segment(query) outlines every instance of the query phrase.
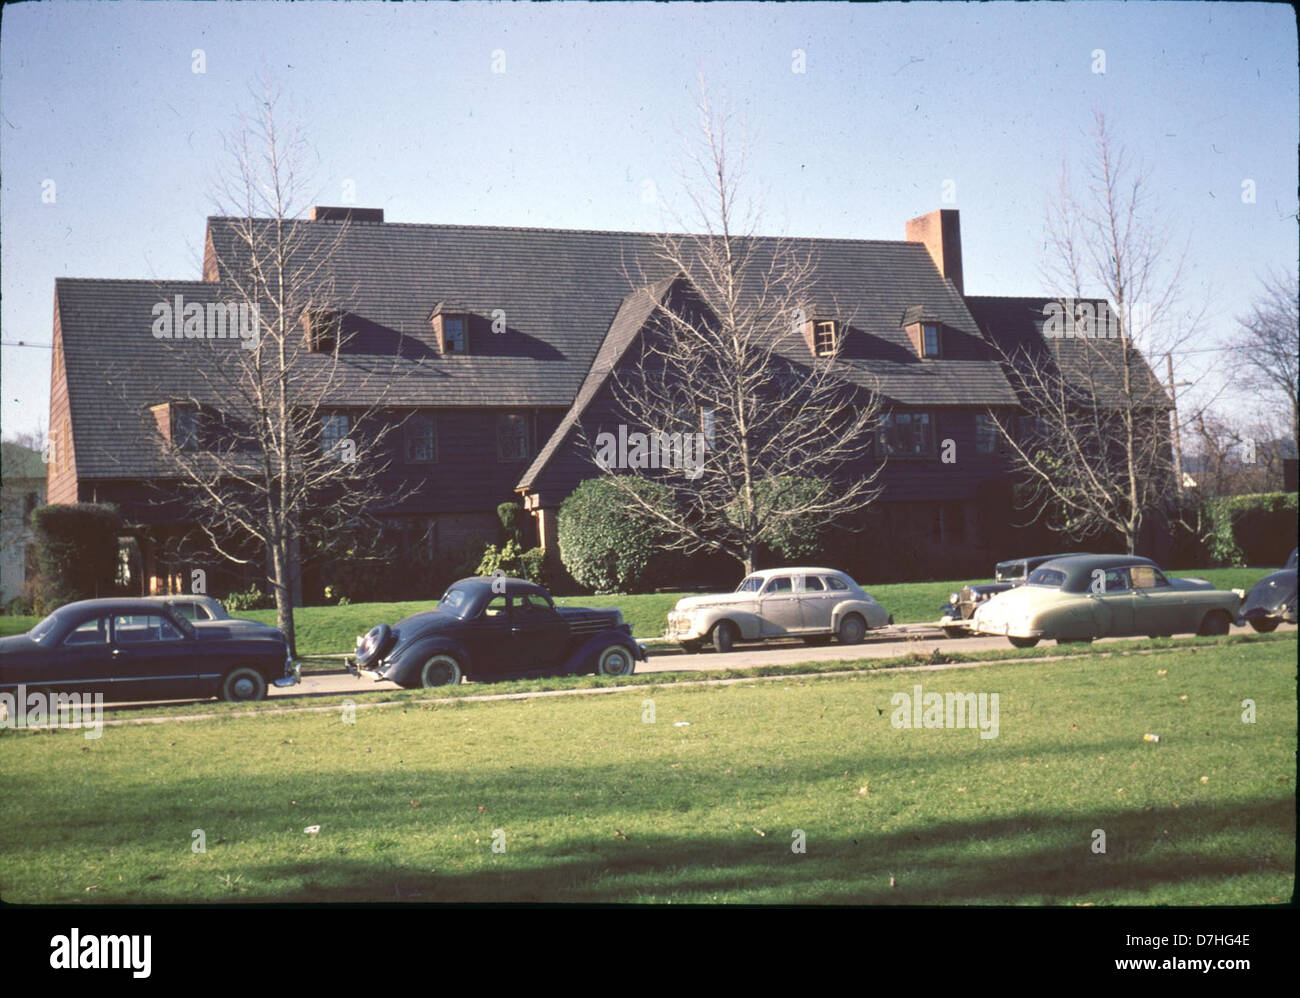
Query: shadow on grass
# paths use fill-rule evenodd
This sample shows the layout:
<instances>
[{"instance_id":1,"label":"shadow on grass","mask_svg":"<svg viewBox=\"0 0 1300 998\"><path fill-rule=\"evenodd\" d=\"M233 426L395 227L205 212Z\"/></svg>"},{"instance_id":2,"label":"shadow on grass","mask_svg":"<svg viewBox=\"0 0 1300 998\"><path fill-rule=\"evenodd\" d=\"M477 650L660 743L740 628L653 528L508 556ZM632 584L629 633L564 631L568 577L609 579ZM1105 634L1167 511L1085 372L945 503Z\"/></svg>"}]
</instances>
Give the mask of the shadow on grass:
<instances>
[{"instance_id":1,"label":"shadow on grass","mask_svg":"<svg viewBox=\"0 0 1300 998\"><path fill-rule=\"evenodd\" d=\"M545 849L494 856L489 869L462 873L395 868L379 859L333 858L316 863L285 862L243 868L249 886L280 881L284 889L248 892L239 901L612 902L735 898L734 891L773 892L781 903L907 905L1063 903L1087 895L1150 890L1195 880L1207 884L1197 903L1215 903L1213 881L1248 874L1294 875L1294 864L1260 855L1245 839L1226 849L1216 840L1223 835L1291 835L1294 828L1294 801L1280 798L1237 806L1200 806L1171 811L1114 810L1085 817L1053 814L968 822L944 822L922 830L826 839L809 830L807 854L795 855L782 832L763 839L748 830L682 839L654 836L571 841ZM1090 849L1092 828L1108 830L1108 853L1096 856Z\"/></svg>"}]
</instances>

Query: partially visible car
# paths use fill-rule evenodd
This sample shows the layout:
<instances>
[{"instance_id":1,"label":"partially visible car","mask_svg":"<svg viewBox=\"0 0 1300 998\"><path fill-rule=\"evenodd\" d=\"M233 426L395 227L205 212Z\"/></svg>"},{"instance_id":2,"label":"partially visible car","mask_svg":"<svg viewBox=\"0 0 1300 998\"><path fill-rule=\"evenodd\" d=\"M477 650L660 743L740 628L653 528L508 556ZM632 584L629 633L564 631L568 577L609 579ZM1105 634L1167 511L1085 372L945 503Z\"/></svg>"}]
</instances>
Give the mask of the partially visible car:
<instances>
[{"instance_id":1,"label":"partially visible car","mask_svg":"<svg viewBox=\"0 0 1300 998\"><path fill-rule=\"evenodd\" d=\"M143 597L170 606L190 621L197 624L205 624L210 621L219 621L230 627L269 630L278 632L278 628L258 621L232 617L221 602L210 596L191 594L175 594Z\"/></svg>"},{"instance_id":2,"label":"partially visible car","mask_svg":"<svg viewBox=\"0 0 1300 998\"><path fill-rule=\"evenodd\" d=\"M1263 577L1250 589L1242 603L1238 619L1239 624L1249 624L1258 632L1266 633L1275 630L1280 623L1297 623L1297 550L1293 549L1284 568Z\"/></svg>"},{"instance_id":3,"label":"partially visible car","mask_svg":"<svg viewBox=\"0 0 1300 998\"><path fill-rule=\"evenodd\" d=\"M391 681L408 688L456 685L464 678L480 681L539 675L595 673L610 676L632 675L637 661L646 661L646 650L632 636L619 608L558 608L544 587L523 579L504 577L478 577L459 580L447 589L435 609L410 616L391 626L380 623L359 639L347 669L355 675Z\"/></svg>"},{"instance_id":4,"label":"partially visible car","mask_svg":"<svg viewBox=\"0 0 1300 998\"><path fill-rule=\"evenodd\" d=\"M998 594L1024 584L1031 572L1046 562L1068 556L1063 553L1043 556L1033 556L999 562L995 567L995 581L991 583L968 585L950 595L940 611L939 625L950 638L964 637L970 635L970 620L980 604Z\"/></svg>"},{"instance_id":5,"label":"partially visible car","mask_svg":"<svg viewBox=\"0 0 1300 998\"><path fill-rule=\"evenodd\" d=\"M291 659L285 635L277 629L244 629L212 623L198 627L172 608L153 599L92 599L68 604L51 613L25 634L0 639L0 693L23 686L44 691L102 695L107 701L217 697L233 701L261 700L270 686L290 686L298 681L298 665Z\"/></svg>"},{"instance_id":6,"label":"partially visible car","mask_svg":"<svg viewBox=\"0 0 1300 998\"><path fill-rule=\"evenodd\" d=\"M1055 639L1058 643L1087 642L1103 637L1141 635L1155 637L1183 633L1215 635L1228 634L1244 594L1240 590L1224 591L1201 579L1168 579L1152 560L1128 555L1076 555L1049 561L1033 571L1023 586L996 595L976 609L971 626L974 633L1006 636L1015 647L1032 647L1043 639Z\"/></svg>"},{"instance_id":7,"label":"partially visible car","mask_svg":"<svg viewBox=\"0 0 1300 998\"><path fill-rule=\"evenodd\" d=\"M666 637L690 652L698 652L707 640L719 652L729 652L737 642L792 636L802 637L810 643L821 643L834 636L843 644L857 644L871 630L893 623L892 615L845 573L829 568L796 567L761 570L744 578L734 592L683 597L669 614Z\"/></svg>"}]
</instances>

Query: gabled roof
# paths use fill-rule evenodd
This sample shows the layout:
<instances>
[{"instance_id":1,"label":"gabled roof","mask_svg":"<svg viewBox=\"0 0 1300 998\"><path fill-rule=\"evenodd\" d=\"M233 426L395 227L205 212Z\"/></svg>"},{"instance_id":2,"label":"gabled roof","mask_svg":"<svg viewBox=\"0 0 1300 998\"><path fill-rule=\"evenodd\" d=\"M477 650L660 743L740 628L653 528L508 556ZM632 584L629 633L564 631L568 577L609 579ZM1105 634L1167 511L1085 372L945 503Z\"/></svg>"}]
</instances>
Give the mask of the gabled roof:
<instances>
[{"instance_id":1,"label":"gabled roof","mask_svg":"<svg viewBox=\"0 0 1300 998\"><path fill-rule=\"evenodd\" d=\"M1094 386L1097 402L1108 405L1122 405L1125 401L1122 378L1126 359L1131 375L1131 401L1166 407L1170 405L1165 389L1137 347L1130 341L1127 358L1120 338L1105 335L1112 328L1118 330L1110 305L1105 299L1075 299L1076 304L1089 306L1097 320L1094 332L1100 330L1100 335L1094 338L1045 336L1044 329L1053 306L1060 306L1063 299L1052 297L967 296L967 304L984 334L1017 362L1014 366L1051 364L1071 384L1077 387Z\"/></svg>"},{"instance_id":2,"label":"gabled roof","mask_svg":"<svg viewBox=\"0 0 1300 998\"><path fill-rule=\"evenodd\" d=\"M654 312L679 278L674 276L656 282L647 288L631 292L625 297L608 330L595 359L572 405L519 482L518 489L532 488L538 477L556 452L570 437L586 409Z\"/></svg>"},{"instance_id":3,"label":"gabled roof","mask_svg":"<svg viewBox=\"0 0 1300 998\"><path fill-rule=\"evenodd\" d=\"M571 408L588 384L598 352L607 341L612 351L645 310L636 288L660 286L674 271L656 255L657 237L647 233L376 223L288 222L289 238L302 246L300 262L335 246L328 270L319 275L343 307L344 347L339 377L324 400L339 407L387 404L424 408ZM155 304L182 295L187 302L233 301L232 280L249 263L238 238L239 219L208 219L206 281L126 281L59 279L56 284L79 477L128 478L161 476L167 469L151 442L148 407L173 398L196 398L220 407L203 376L210 350L239 350L235 341L159 341L151 333ZM850 379L874 383L888 404L937 406L1014 404L1015 396L960 294L940 275L923 244L903 241L753 238L755 274L782 244L816 258L816 311L848 320L841 358ZM472 313L468 353L440 356L428 318L440 300ZM919 360L900 322L908 308L920 304L947 328L943 359ZM305 337L293 337L290 346L299 351L295 379L302 392L321 391L331 360L307 351ZM807 346L794 334L782 349L807 359ZM268 234L270 219L253 223ZM495 319L506 332L491 331Z\"/></svg>"}]
</instances>

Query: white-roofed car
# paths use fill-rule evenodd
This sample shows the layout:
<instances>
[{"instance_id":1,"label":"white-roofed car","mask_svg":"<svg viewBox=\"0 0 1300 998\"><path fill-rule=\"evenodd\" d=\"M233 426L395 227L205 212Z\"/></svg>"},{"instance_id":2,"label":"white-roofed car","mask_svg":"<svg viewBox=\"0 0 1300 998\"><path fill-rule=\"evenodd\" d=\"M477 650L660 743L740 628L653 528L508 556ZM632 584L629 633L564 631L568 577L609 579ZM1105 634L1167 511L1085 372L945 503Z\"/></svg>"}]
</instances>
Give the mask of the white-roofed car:
<instances>
[{"instance_id":1,"label":"white-roofed car","mask_svg":"<svg viewBox=\"0 0 1300 998\"><path fill-rule=\"evenodd\" d=\"M893 623L893 616L844 572L828 568L794 567L762 570L745 577L734 592L681 598L668 616L667 639L676 642L689 652L699 651L707 641L719 652L729 652L737 642L799 636L809 643L821 643L835 637L843 644L857 644L870 631Z\"/></svg>"}]
</instances>

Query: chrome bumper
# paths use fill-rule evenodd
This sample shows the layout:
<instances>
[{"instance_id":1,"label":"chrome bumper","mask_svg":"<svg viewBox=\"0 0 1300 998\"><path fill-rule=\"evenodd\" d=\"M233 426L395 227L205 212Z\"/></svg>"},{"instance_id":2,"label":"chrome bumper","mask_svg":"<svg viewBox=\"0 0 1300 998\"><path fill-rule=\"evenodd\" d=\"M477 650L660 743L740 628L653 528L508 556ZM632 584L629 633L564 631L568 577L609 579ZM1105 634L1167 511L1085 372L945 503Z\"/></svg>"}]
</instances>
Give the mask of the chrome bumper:
<instances>
[{"instance_id":1,"label":"chrome bumper","mask_svg":"<svg viewBox=\"0 0 1300 998\"><path fill-rule=\"evenodd\" d=\"M286 668L285 675L281 678L274 681L273 685L278 688L287 688L301 683L301 663L293 661L286 664Z\"/></svg>"}]
</instances>

